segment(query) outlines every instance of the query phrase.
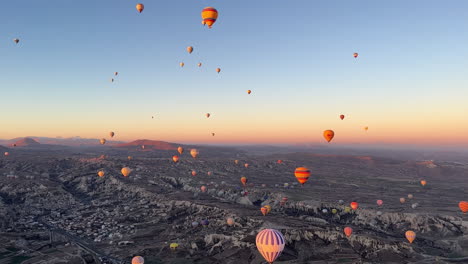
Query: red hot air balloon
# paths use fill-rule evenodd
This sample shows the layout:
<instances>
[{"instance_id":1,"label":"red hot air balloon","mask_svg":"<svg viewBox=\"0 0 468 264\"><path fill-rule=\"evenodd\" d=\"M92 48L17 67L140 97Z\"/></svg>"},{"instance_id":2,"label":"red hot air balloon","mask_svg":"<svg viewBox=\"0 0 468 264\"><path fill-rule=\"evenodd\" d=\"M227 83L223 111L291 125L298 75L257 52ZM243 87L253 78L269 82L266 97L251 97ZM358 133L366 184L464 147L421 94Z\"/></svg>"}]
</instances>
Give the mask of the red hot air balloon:
<instances>
[{"instance_id":1,"label":"red hot air balloon","mask_svg":"<svg viewBox=\"0 0 468 264\"><path fill-rule=\"evenodd\" d=\"M269 264L273 263L281 254L284 249L285 245L285 240L283 236L279 231L272 229L265 229L257 234L256 239L256 246L260 253Z\"/></svg>"},{"instance_id":2,"label":"red hot air balloon","mask_svg":"<svg viewBox=\"0 0 468 264\"><path fill-rule=\"evenodd\" d=\"M201 186L201 188L200 188L203 193L206 192L207 188L206 186Z\"/></svg>"},{"instance_id":3,"label":"red hot air balloon","mask_svg":"<svg viewBox=\"0 0 468 264\"><path fill-rule=\"evenodd\" d=\"M175 155L172 157L172 158L175 163L177 163L179 160L179 156Z\"/></svg>"},{"instance_id":4,"label":"red hot air balloon","mask_svg":"<svg viewBox=\"0 0 468 264\"><path fill-rule=\"evenodd\" d=\"M298 182L302 184L303 186L307 181L311 174L310 170L304 167L298 167L300 168L296 168L295 173L295 177L297 178Z\"/></svg>"},{"instance_id":5,"label":"red hot air balloon","mask_svg":"<svg viewBox=\"0 0 468 264\"><path fill-rule=\"evenodd\" d=\"M268 209L265 207L261 207L261 209L260 209L264 217L265 215L266 217L267 212L268 214Z\"/></svg>"},{"instance_id":6,"label":"red hot air balloon","mask_svg":"<svg viewBox=\"0 0 468 264\"><path fill-rule=\"evenodd\" d=\"M468 202L466 201L461 201L459 202L459 206L460 210L464 213L467 213L468 211Z\"/></svg>"},{"instance_id":7,"label":"red hot air balloon","mask_svg":"<svg viewBox=\"0 0 468 264\"><path fill-rule=\"evenodd\" d=\"M350 205L353 210L357 210L359 205L358 204L357 202L351 202Z\"/></svg>"},{"instance_id":8,"label":"red hot air balloon","mask_svg":"<svg viewBox=\"0 0 468 264\"><path fill-rule=\"evenodd\" d=\"M248 180L246 177L241 177L241 179L240 180L244 187L245 185L246 187L246 184Z\"/></svg>"},{"instance_id":9,"label":"red hot air balloon","mask_svg":"<svg viewBox=\"0 0 468 264\"><path fill-rule=\"evenodd\" d=\"M350 237L353 231L354 230L350 227L345 227L344 230L345 235L348 237Z\"/></svg>"},{"instance_id":10,"label":"red hot air balloon","mask_svg":"<svg viewBox=\"0 0 468 264\"><path fill-rule=\"evenodd\" d=\"M377 202L376 202L378 206L382 206L383 205L383 201L381 200L377 200Z\"/></svg>"},{"instance_id":11,"label":"red hot air balloon","mask_svg":"<svg viewBox=\"0 0 468 264\"><path fill-rule=\"evenodd\" d=\"M278 160L277 162L278 164L282 164L284 162L282 160Z\"/></svg>"},{"instance_id":12,"label":"red hot air balloon","mask_svg":"<svg viewBox=\"0 0 468 264\"><path fill-rule=\"evenodd\" d=\"M341 116L340 114L340 118L342 121L345 117L346 116L342 114Z\"/></svg>"},{"instance_id":13,"label":"red hot air balloon","mask_svg":"<svg viewBox=\"0 0 468 264\"><path fill-rule=\"evenodd\" d=\"M198 173L194 170L192 170L192 173L191 171L192 176L196 176L197 174Z\"/></svg>"}]
</instances>

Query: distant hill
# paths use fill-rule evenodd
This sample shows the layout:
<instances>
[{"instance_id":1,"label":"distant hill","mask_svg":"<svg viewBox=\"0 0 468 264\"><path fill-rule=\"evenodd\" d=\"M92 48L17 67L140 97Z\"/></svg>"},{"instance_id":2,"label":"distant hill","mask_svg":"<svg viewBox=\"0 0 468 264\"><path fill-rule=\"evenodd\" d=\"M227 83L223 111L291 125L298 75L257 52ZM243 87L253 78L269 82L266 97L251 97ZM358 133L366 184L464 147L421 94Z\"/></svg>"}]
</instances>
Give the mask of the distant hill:
<instances>
[{"instance_id":1,"label":"distant hill","mask_svg":"<svg viewBox=\"0 0 468 264\"><path fill-rule=\"evenodd\" d=\"M100 145L99 139L95 139L76 137L65 138L57 137L56 138L42 137L29 136L25 137L34 140L42 145L46 144L49 145L57 145L77 147L86 146L96 146ZM0 140L0 144L7 146L12 146L18 141L19 141L25 138L15 138L8 140ZM113 141L109 140L106 142L106 146L110 146L125 143L122 141Z\"/></svg>"},{"instance_id":2,"label":"distant hill","mask_svg":"<svg viewBox=\"0 0 468 264\"><path fill-rule=\"evenodd\" d=\"M122 148L142 148L143 145L145 150L175 150L179 146L172 143L161 141L150 140L144 139L139 139L141 140L136 140L128 143L118 144L113 147Z\"/></svg>"},{"instance_id":3,"label":"distant hill","mask_svg":"<svg viewBox=\"0 0 468 264\"><path fill-rule=\"evenodd\" d=\"M31 138L24 138L19 140L18 140L13 143L12 146L20 147L24 147L37 146L41 144L35 140Z\"/></svg>"}]
</instances>

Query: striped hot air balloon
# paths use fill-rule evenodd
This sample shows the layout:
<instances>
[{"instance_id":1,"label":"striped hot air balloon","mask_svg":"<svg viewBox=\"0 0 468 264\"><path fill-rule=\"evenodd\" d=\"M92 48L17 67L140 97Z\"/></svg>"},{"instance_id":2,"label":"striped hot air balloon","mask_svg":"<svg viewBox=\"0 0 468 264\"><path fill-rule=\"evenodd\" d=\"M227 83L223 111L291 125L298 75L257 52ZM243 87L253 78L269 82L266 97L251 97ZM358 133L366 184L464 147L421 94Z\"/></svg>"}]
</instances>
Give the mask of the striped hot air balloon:
<instances>
[{"instance_id":1,"label":"striped hot air balloon","mask_svg":"<svg viewBox=\"0 0 468 264\"><path fill-rule=\"evenodd\" d=\"M277 230L273 229L264 229L257 234L256 239L256 246L260 253L265 259L270 264L274 262L281 254L285 246L285 240L281 232Z\"/></svg>"},{"instance_id":2,"label":"striped hot air balloon","mask_svg":"<svg viewBox=\"0 0 468 264\"><path fill-rule=\"evenodd\" d=\"M206 25L210 28L212 28L213 25L216 21L218 17L218 12L215 8L211 7L207 7L203 9L201 13L202 20L202 24L205 25Z\"/></svg>"},{"instance_id":3,"label":"striped hot air balloon","mask_svg":"<svg viewBox=\"0 0 468 264\"><path fill-rule=\"evenodd\" d=\"M405 234L406 237L409 242L411 243L415 240L416 236L416 233L414 231L408 230L410 231L406 231Z\"/></svg>"},{"instance_id":4,"label":"striped hot air balloon","mask_svg":"<svg viewBox=\"0 0 468 264\"><path fill-rule=\"evenodd\" d=\"M463 213L467 213L468 211L468 201L460 201L459 203L459 207L460 209Z\"/></svg>"},{"instance_id":5,"label":"striped hot air balloon","mask_svg":"<svg viewBox=\"0 0 468 264\"><path fill-rule=\"evenodd\" d=\"M300 168L296 168L295 173L295 177L297 178L298 182L302 184L303 186L306 183L311 174L310 170L304 167L298 167Z\"/></svg>"}]
</instances>

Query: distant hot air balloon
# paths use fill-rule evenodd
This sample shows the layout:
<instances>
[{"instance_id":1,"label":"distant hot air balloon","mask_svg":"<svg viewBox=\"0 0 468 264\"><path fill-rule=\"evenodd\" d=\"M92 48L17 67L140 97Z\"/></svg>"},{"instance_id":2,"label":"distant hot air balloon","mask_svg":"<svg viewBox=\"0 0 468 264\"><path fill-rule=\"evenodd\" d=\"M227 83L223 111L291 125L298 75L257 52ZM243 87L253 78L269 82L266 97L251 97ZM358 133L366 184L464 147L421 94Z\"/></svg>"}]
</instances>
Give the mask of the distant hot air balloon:
<instances>
[{"instance_id":1,"label":"distant hot air balloon","mask_svg":"<svg viewBox=\"0 0 468 264\"><path fill-rule=\"evenodd\" d=\"M355 58L359 57L358 56L358 53L354 53L353 56Z\"/></svg>"},{"instance_id":2,"label":"distant hot air balloon","mask_svg":"<svg viewBox=\"0 0 468 264\"><path fill-rule=\"evenodd\" d=\"M118 72L114 72L114 76L117 76L118 74Z\"/></svg>"},{"instance_id":3,"label":"distant hot air balloon","mask_svg":"<svg viewBox=\"0 0 468 264\"><path fill-rule=\"evenodd\" d=\"M112 77L110 81L113 82L114 82L114 79Z\"/></svg>"},{"instance_id":4,"label":"distant hot air balloon","mask_svg":"<svg viewBox=\"0 0 468 264\"><path fill-rule=\"evenodd\" d=\"M144 10L144 5L140 3L139 2L136 6L137 11L140 13Z\"/></svg>"},{"instance_id":5,"label":"distant hot air balloon","mask_svg":"<svg viewBox=\"0 0 468 264\"><path fill-rule=\"evenodd\" d=\"M459 203L459 207L460 209L464 214L468 212L468 202L466 201L460 201Z\"/></svg>"},{"instance_id":6,"label":"distant hot air balloon","mask_svg":"<svg viewBox=\"0 0 468 264\"><path fill-rule=\"evenodd\" d=\"M420 182L422 186L425 186L427 183L427 181L425 180L421 180Z\"/></svg>"},{"instance_id":7,"label":"distant hot air balloon","mask_svg":"<svg viewBox=\"0 0 468 264\"><path fill-rule=\"evenodd\" d=\"M202 63L198 63L198 67L201 67L202 65Z\"/></svg>"},{"instance_id":8,"label":"distant hot air balloon","mask_svg":"<svg viewBox=\"0 0 468 264\"><path fill-rule=\"evenodd\" d=\"M220 73L221 69L219 68L217 68L216 71L218 73Z\"/></svg>"},{"instance_id":9,"label":"distant hot air balloon","mask_svg":"<svg viewBox=\"0 0 468 264\"><path fill-rule=\"evenodd\" d=\"M415 240L416 236L416 233L414 231L408 230L410 231L406 231L405 234L406 237L409 242L411 243Z\"/></svg>"},{"instance_id":10,"label":"distant hot air balloon","mask_svg":"<svg viewBox=\"0 0 468 264\"><path fill-rule=\"evenodd\" d=\"M334 208L331 210L332 214L336 214L338 211L338 210Z\"/></svg>"},{"instance_id":11,"label":"distant hot air balloon","mask_svg":"<svg viewBox=\"0 0 468 264\"><path fill-rule=\"evenodd\" d=\"M279 164L282 164L284 162L281 160L277 160L278 165Z\"/></svg>"},{"instance_id":12,"label":"distant hot air balloon","mask_svg":"<svg viewBox=\"0 0 468 264\"><path fill-rule=\"evenodd\" d=\"M215 133L211 133L213 137L214 135L215 137Z\"/></svg>"},{"instance_id":13,"label":"distant hot air balloon","mask_svg":"<svg viewBox=\"0 0 468 264\"><path fill-rule=\"evenodd\" d=\"M145 145L142 145L141 148L144 149L145 149Z\"/></svg>"},{"instance_id":14,"label":"distant hot air balloon","mask_svg":"<svg viewBox=\"0 0 468 264\"><path fill-rule=\"evenodd\" d=\"M323 133L324 138L328 141L326 142L330 142L333 139L334 135L334 131L332 130L325 130Z\"/></svg>"},{"instance_id":15,"label":"distant hot air balloon","mask_svg":"<svg viewBox=\"0 0 468 264\"><path fill-rule=\"evenodd\" d=\"M207 7L203 9L201 13L202 20L202 24L205 25L206 25L210 28L212 28L213 25L216 21L218 17L218 12L215 8L211 7Z\"/></svg>"},{"instance_id":16,"label":"distant hot air balloon","mask_svg":"<svg viewBox=\"0 0 468 264\"><path fill-rule=\"evenodd\" d=\"M341 116L340 114L340 118L342 121L345 117L346 116L342 114Z\"/></svg>"},{"instance_id":17,"label":"distant hot air balloon","mask_svg":"<svg viewBox=\"0 0 468 264\"><path fill-rule=\"evenodd\" d=\"M179 244L177 243L171 243L170 245L170 249L174 251L178 248Z\"/></svg>"},{"instance_id":18,"label":"distant hot air balloon","mask_svg":"<svg viewBox=\"0 0 468 264\"><path fill-rule=\"evenodd\" d=\"M128 177L130 175L131 171L131 169L127 167L125 167L121 169L121 172L124 177Z\"/></svg>"},{"instance_id":19,"label":"distant hot air balloon","mask_svg":"<svg viewBox=\"0 0 468 264\"><path fill-rule=\"evenodd\" d=\"M114 137L115 133L114 132L110 132L109 134L111 138Z\"/></svg>"},{"instance_id":20,"label":"distant hot air balloon","mask_svg":"<svg viewBox=\"0 0 468 264\"><path fill-rule=\"evenodd\" d=\"M226 219L226 221L229 226L233 226L235 223L234 219L230 217Z\"/></svg>"},{"instance_id":21,"label":"distant hot air balloon","mask_svg":"<svg viewBox=\"0 0 468 264\"><path fill-rule=\"evenodd\" d=\"M132 160L133 159L132 156L128 156L127 158L128 160Z\"/></svg>"},{"instance_id":22,"label":"distant hot air balloon","mask_svg":"<svg viewBox=\"0 0 468 264\"><path fill-rule=\"evenodd\" d=\"M144 258L140 256L136 256L132 258L132 264L144 264Z\"/></svg>"},{"instance_id":23,"label":"distant hot air balloon","mask_svg":"<svg viewBox=\"0 0 468 264\"><path fill-rule=\"evenodd\" d=\"M106 143L106 139L102 138L101 140L100 138L100 144L104 145Z\"/></svg>"},{"instance_id":24,"label":"distant hot air balloon","mask_svg":"<svg viewBox=\"0 0 468 264\"><path fill-rule=\"evenodd\" d=\"M208 176L211 176L212 174L211 170L210 172L209 170L207 173Z\"/></svg>"},{"instance_id":25,"label":"distant hot air balloon","mask_svg":"<svg viewBox=\"0 0 468 264\"><path fill-rule=\"evenodd\" d=\"M13 40L16 44L18 44L20 40L16 38Z\"/></svg>"},{"instance_id":26,"label":"distant hot air balloon","mask_svg":"<svg viewBox=\"0 0 468 264\"><path fill-rule=\"evenodd\" d=\"M398 199L400 200L400 203L405 203L406 202L405 198L401 197L403 198Z\"/></svg>"},{"instance_id":27,"label":"distant hot air balloon","mask_svg":"<svg viewBox=\"0 0 468 264\"><path fill-rule=\"evenodd\" d=\"M285 246L285 240L281 232L277 230L271 229L264 229L257 234L256 239L256 246L260 253L269 264L273 263L281 254Z\"/></svg>"},{"instance_id":28,"label":"distant hot air balloon","mask_svg":"<svg viewBox=\"0 0 468 264\"><path fill-rule=\"evenodd\" d=\"M105 172L101 170L102 171L98 171L98 175L99 177L103 177L105 174Z\"/></svg>"},{"instance_id":29,"label":"distant hot air balloon","mask_svg":"<svg viewBox=\"0 0 468 264\"><path fill-rule=\"evenodd\" d=\"M345 235L348 237L350 237L353 231L354 230L350 227L345 227L344 230Z\"/></svg>"},{"instance_id":30,"label":"distant hot air balloon","mask_svg":"<svg viewBox=\"0 0 468 264\"><path fill-rule=\"evenodd\" d=\"M376 202L378 206L382 206L383 205L383 201L381 200L377 200L377 202Z\"/></svg>"},{"instance_id":31,"label":"distant hot air balloon","mask_svg":"<svg viewBox=\"0 0 468 264\"><path fill-rule=\"evenodd\" d=\"M193 51L193 47L192 46L188 46L187 49L187 51L190 55Z\"/></svg>"},{"instance_id":32,"label":"distant hot air balloon","mask_svg":"<svg viewBox=\"0 0 468 264\"><path fill-rule=\"evenodd\" d=\"M190 153L193 158L197 158L199 154L199 151L196 149L191 149Z\"/></svg>"},{"instance_id":33,"label":"distant hot air balloon","mask_svg":"<svg viewBox=\"0 0 468 264\"><path fill-rule=\"evenodd\" d=\"M408 199L413 199L414 196L411 194L409 194L407 195Z\"/></svg>"},{"instance_id":34,"label":"distant hot air balloon","mask_svg":"<svg viewBox=\"0 0 468 264\"><path fill-rule=\"evenodd\" d=\"M246 162L244 165L245 168L248 168L249 166L248 162L247 164Z\"/></svg>"},{"instance_id":35,"label":"distant hot air balloon","mask_svg":"<svg viewBox=\"0 0 468 264\"><path fill-rule=\"evenodd\" d=\"M184 152L184 148L180 146L179 146L177 150L179 154L182 154Z\"/></svg>"},{"instance_id":36,"label":"distant hot air balloon","mask_svg":"<svg viewBox=\"0 0 468 264\"><path fill-rule=\"evenodd\" d=\"M236 165L239 163L239 160L236 160L234 161Z\"/></svg>"},{"instance_id":37,"label":"distant hot air balloon","mask_svg":"<svg viewBox=\"0 0 468 264\"><path fill-rule=\"evenodd\" d=\"M240 180L243 185L246 186L246 184L248 181L249 180L245 177L241 177L241 179Z\"/></svg>"},{"instance_id":38,"label":"distant hot air balloon","mask_svg":"<svg viewBox=\"0 0 468 264\"><path fill-rule=\"evenodd\" d=\"M360 205L356 202L351 202L350 205L353 210L357 210L359 206Z\"/></svg>"},{"instance_id":39,"label":"distant hot air balloon","mask_svg":"<svg viewBox=\"0 0 468 264\"><path fill-rule=\"evenodd\" d=\"M4 155L5 156L9 156L9 152L5 152Z\"/></svg>"},{"instance_id":40,"label":"distant hot air balloon","mask_svg":"<svg viewBox=\"0 0 468 264\"><path fill-rule=\"evenodd\" d=\"M301 183L303 186L307 181L311 174L310 170L304 167L298 167L300 168L296 168L295 172L295 176L299 183Z\"/></svg>"},{"instance_id":41,"label":"distant hot air balloon","mask_svg":"<svg viewBox=\"0 0 468 264\"><path fill-rule=\"evenodd\" d=\"M267 208L267 214L269 214L271 210L272 209L270 205L266 205L263 207Z\"/></svg>"},{"instance_id":42,"label":"distant hot air balloon","mask_svg":"<svg viewBox=\"0 0 468 264\"><path fill-rule=\"evenodd\" d=\"M247 93L250 94L251 94L251 90L247 90Z\"/></svg>"},{"instance_id":43,"label":"distant hot air balloon","mask_svg":"<svg viewBox=\"0 0 468 264\"><path fill-rule=\"evenodd\" d=\"M182 62L181 61L179 65L181 66L179 67L184 67L184 63Z\"/></svg>"},{"instance_id":44,"label":"distant hot air balloon","mask_svg":"<svg viewBox=\"0 0 468 264\"><path fill-rule=\"evenodd\" d=\"M177 163L179 160L179 156L175 155L172 157L172 158L175 163Z\"/></svg>"},{"instance_id":45,"label":"distant hot air balloon","mask_svg":"<svg viewBox=\"0 0 468 264\"><path fill-rule=\"evenodd\" d=\"M205 114L206 118L208 118L212 115L209 113L207 113Z\"/></svg>"},{"instance_id":46,"label":"distant hot air balloon","mask_svg":"<svg viewBox=\"0 0 468 264\"><path fill-rule=\"evenodd\" d=\"M207 188L206 186L201 186L200 188L203 193L206 192Z\"/></svg>"},{"instance_id":47,"label":"distant hot air balloon","mask_svg":"<svg viewBox=\"0 0 468 264\"><path fill-rule=\"evenodd\" d=\"M264 215L262 216L266 216L268 209L264 207L260 207L262 208L260 209L262 214Z\"/></svg>"},{"instance_id":48,"label":"distant hot air balloon","mask_svg":"<svg viewBox=\"0 0 468 264\"><path fill-rule=\"evenodd\" d=\"M369 128L367 126L363 128L365 129L363 130L368 131Z\"/></svg>"},{"instance_id":49,"label":"distant hot air balloon","mask_svg":"<svg viewBox=\"0 0 468 264\"><path fill-rule=\"evenodd\" d=\"M192 176L196 176L197 174L198 173L194 170L191 171Z\"/></svg>"}]
</instances>

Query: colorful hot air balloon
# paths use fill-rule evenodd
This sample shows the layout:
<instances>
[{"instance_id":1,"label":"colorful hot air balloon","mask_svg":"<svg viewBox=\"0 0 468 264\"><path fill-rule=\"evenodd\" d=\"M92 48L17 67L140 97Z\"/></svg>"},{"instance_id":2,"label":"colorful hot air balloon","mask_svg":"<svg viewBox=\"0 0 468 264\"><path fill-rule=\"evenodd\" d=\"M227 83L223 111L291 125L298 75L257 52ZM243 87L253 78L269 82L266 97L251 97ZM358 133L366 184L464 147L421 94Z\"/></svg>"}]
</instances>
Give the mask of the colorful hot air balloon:
<instances>
[{"instance_id":1,"label":"colorful hot air balloon","mask_svg":"<svg viewBox=\"0 0 468 264\"><path fill-rule=\"evenodd\" d=\"M202 63L198 63L198 67L201 67L202 65Z\"/></svg>"},{"instance_id":2,"label":"colorful hot air balloon","mask_svg":"<svg viewBox=\"0 0 468 264\"><path fill-rule=\"evenodd\" d=\"M468 202L466 201L460 201L459 203L459 207L460 209L464 214L468 212Z\"/></svg>"},{"instance_id":3,"label":"colorful hot air balloon","mask_svg":"<svg viewBox=\"0 0 468 264\"><path fill-rule=\"evenodd\" d=\"M145 145L142 145L141 148L144 149L145 149Z\"/></svg>"},{"instance_id":4,"label":"colorful hot air balloon","mask_svg":"<svg viewBox=\"0 0 468 264\"><path fill-rule=\"evenodd\" d=\"M201 186L200 188L203 193L206 192L207 188L206 186Z\"/></svg>"},{"instance_id":5,"label":"colorful hot air balloon","mask_svg":"<svg viewBox=\"0 0 468 264\"><path fill-rule=\"evenodd\" d=\"M267 214L269 214L271 210L272 209L270 205L266 205L264 206L267 210Z\"/></svg>"},{"instance_id":6,"label":"colorful hot air balloon","mask_svg":"<svg viewBox=\"0 0 468 264\"><path fill-rule=\"evenodd\" d=\"M100 138L100 144L104 145L106 143L106 139L102 138L101 140Z\"/></svg>"},{"instance_id":7,"label":"colorful hot air balloon","mask_svg":"<svg viewBox=\"0 0 468 264\"><path fill-rule=\"evenodd\" d=\"M296 168L295 172L295 176L299 183L301 183L303 186L307 181L311 174L310 170L304 167L298 167L300 168Z\"/></svg>"},{"instance_id":8,"label":"colorful hot air balloon","mask_svg":"<svg viewBox=\"0 0 468 264\"><path fill-rule=\"evenodd\" d=\"M261 209L260 209L262 214L264 215L262 216L266 216L267 212L268 214L268 209L265 207L261 207Z\"/></svg>"},{"instance_id":9,"label":"colorful hot air balloon","mask_svg":"<svg viewBox=\"0 0 468 264\"><path fill-rule=\"evenodd\" d=\"M183 147L179 146L177 150L179 154L182 154L184 151Z\"/></svg>"},{"instance_id":10,"label":"colorful hot air balloon","mask_svg":"<svg viewBox=\"0 0 468 264\"><path fill-rule=\"evenodd\" d=\"M144 10L144 5L140 3L139 2L136 6L137 11L140 13Z\"/></svg>"},{"instance_id":11,"label":"colorful hot air balloon","mask_svg":"<svg viewBox=\"0 0 468 264\"><path fill-rule=\"evenodd\" d=\"M210 28L212 28L213 25L216 21L218 17L218 12L215 8L211 7L207 7L203 9L201 13L202 20L202 24L205 25L206 25Z\"/></svg>"},{"instance_id":12,"label":"colorful hot air balloon","mask_svg":"<svg viewBox=\"0 0 468 264\"><path fill-rule=\"evenodd\" d=\"M353 56L355 58L359 57L358 56L358 53L354 53Z\"/></svg>"},{"instance_id":13,"label":"colorful hot air balloon","mask_svg":"<svg viewBox=\"0 0 468 264\"><path fill-rule=\"evenodd\" d=\"M410 230L408 231L406 231L405 234L406 237L409 242L411 243L415 240L416 236L416 233Z\"/></svg>"},{"instance_id":14,"label":"colorful hot air balloon","mask_svg":"<svg viewBox=\"0 0 468 264\"><path fill-rule=\"evenodd\" d=\"M114 132L110 132L109 134L111 138L114 137L115 133Z\"/></svg>"},{"instance_id":15,"label":"colorful hot air balloon","mask_svg":"<svg viewBox=\"0 0 468 264\"><path fill-rule=\"evenodd\" d=\"M132 258L132 264L144 264L144 258L140 256L136 256Z\"/></svg>"},{"instance_id":16,"label":"colorful hot air balloon","mask_svg":"<svg viewBox=\"0 0 468 264\"><path fill-rule=\"evenodd\" d=\"M177 243L171 243L170 245L170 249L174 251L178 248L179 244Z\"/></svg>"},{"instance_id":17,"label":"colorful hot air balloon","mask_svg":"<svg viewBox=\"0 0 468 264\"><path fill-rule=\"evenodd\" d=\"M351 202L350 205L353 210L357 210L359 206L360 205L356 202Z\"/></svg>"},{"instance_id":18,"label":"colorful hot air balloon","mask_svg":"<svg viewBox=\"0 0 468 264\"><path fill-rule=\"evenodd\" d=\"M16 44L18 44L20 40L16 38L13 40Z\"/></svg>"},{"instance_id":19,"label":"colorful hot air balloon","mask_svg":"<svg viewBox=\"0 0 468 264\"><path fill-rule=\"evenodd\" d=\"M226 219L226 221L229 226L233 226L235 223L234 219L230 217Z\"/></svg>"},{"instance_id":20,"label":"colorful hot air balloon","mask_svg":"<svg viewBox=\"0 0 468 264\"><path fill-rule=\"evenodd\" d=\"M422 186L425 186L427 183L427 181L425 180L421 180L420 182Z\"/></svg>"},{"instance_id":21,"label":"colorful hot air balloon","mask_svg":"<svg viewBox=\"0 0 468 264\"><path fill-rule=\"evenodd\" d=\"M193 51L193 47L192 46L188 46L187 49L187 51L190 55Z\"/></svg>"},{"instance_id":22,"label":"colorful hot air balloon","mask_svg":"<svg viewBox=\"0 0 468 264\"><path fill-rule=\"evenodd\" d=\"M179 160L179 156L175 155L172 157L172 158L175 163L177 163Z\"/></svg>"},{"instance_id":23,"label":"colorful hot air balloon","mask_svg":"<svg viewBox=\"0 0 468 264\"><path fill-rule=\"evenodd\" d=\"M381 200L377 200L377 202L376 202L378 206L382 206L383 205L383 201Z\"/></svg>"},{"instance_id":24,"label":"colorful hot air balloon","mask_svg":"<svg viewBox=\"0 0 468 264\"><path fill-rule=\"evenodd\" d=\"M98 171L98 175L99 177L103 177L105 174L105 172L101 170L102 171Z\"/></svg>"},{"instance_id":25,"label":"colorful hot air balloon","mask_svg":"<svg viewBox=\"0 0 468 264\"><path fill-rule=\"evenodd\" d=\"M196 149L191 149L190 153L193 158L197 158L199 154L199 151Z\"/></svg>"},{"instance_id":26,"label":"colorful hot air balloon","mask_svg":"<svg viewBox=\"0 0 468 264\"><path fill-rule=\"evenodd\" d=\"M131 169L127 167L125 167L121 169L121 172L124 177L128 177L130 175L131 171Z\"/></svg>"},{"instance_id":27,"label":"colorful hot air balloon","mask_svg":"<svg viewBox=\"0 0 468 264\"><path fill-rule=\"evenodd\" d=\"M256 239L256 245L260 253L265 259L270 264L274 262L281 254L285 246L285 240L281 232L277 230L271 229L265 229L257 234Z\"/></svg>"},{"instance_id":28,"label":"colorful hot air balloon","mask_svg":"<svg viewBox=\"0 0 468 264\"><path fill-rule=\"evenodd\" d=\"M219 68L217 68L216 71L218 73L220 73L221 69Z\"/></svg>"},{"instance_id":29,"label":"colorful hot air balloon","mask_svg":"<svg viewBox=\"0 0 468 264\"><path fill-rule=\"evenodd\" d=\"M184 67L185 64L182 62L181 61L179 65L181 66L179 67Z\"/></svg>"},{"instance_id":30,"label":"colorful hot air balloon","mask_svg":"<svg viewBox=\"0 0 468 264\"><path fill-rule=\"evenodd\" d=\"M197 174L198 173L194 170L191 171L192 176L196 176Z\"/></svg>"},{"instance_id":31,"label":"colorful hot air balloon","mask_svg":"<svg viewBox=\"0 0 468 264\"><path fill-rule=\"evenodd\" d=\"M346 116L342 114L341 116L340 114L340 118L342 121L345 117Z\"/></svg>"},{"instance_id":32,"label":"colorful hot air balloon","mask_svg":"<svg viewBox=\"0 0 468 264\"><path fill-rule=\"evenodd\" d=\"M247 90L247 93L250 94L251 94L251 90Z\"/></svg>"},{"instance_id":33,"label":"colorful hot air balloon","mask_svg":"<svg viewBox=\"0 0 468 264\"><path fill-rule=\"evenodd\" d=\"M334 131L332 130L325 130L323 133L324 138L328 141L326 142L330 142L333 139L334 135Z\"/></svg>"},{"instance_id":34,"label":"colorful hot air balloon","mask_svg":"<svg viewBox=\"0 0 468 264\"><path fill-rule=\"evenodd\" d=\"M345 235L348 237L350 237L353 231L354 230L350 227L345 227L344 230Z\"/></svg>"},{"instance_id":35,"label":"colorful hot air balloon","mask_svg":"<svg viewBox=\"0 0 468 264\"><path fill-rule=\"evenodd\" d=\"M249 180L245 177L241 177L241 179L240 180L244 187L245 185L246 187L246 185L248 181Z\"/></svg>"}]
</instances>

